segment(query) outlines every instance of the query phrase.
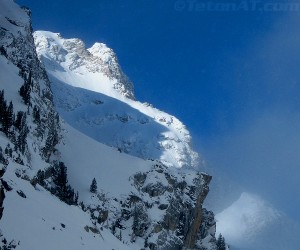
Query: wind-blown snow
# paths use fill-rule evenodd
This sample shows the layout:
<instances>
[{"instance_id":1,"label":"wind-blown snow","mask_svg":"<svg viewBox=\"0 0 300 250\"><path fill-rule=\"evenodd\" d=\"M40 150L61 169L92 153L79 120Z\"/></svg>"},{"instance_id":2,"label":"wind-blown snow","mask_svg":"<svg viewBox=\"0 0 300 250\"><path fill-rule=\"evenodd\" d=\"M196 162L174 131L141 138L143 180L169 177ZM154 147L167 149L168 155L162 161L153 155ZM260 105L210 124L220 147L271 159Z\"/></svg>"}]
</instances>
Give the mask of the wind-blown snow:
<instances>
[{"instance_id":1,"label":"wind-blown snow","mask_svg":"<svg viewBox=\"0 0 300 250\"><path fill-rule=\"evenodd\" d=\"M270 204L258 196L245 192L241 194L240 198L223 211L216 215L217 225L217 234L221 233L230 245L233 250L237 249L254 250L296 250L295 246L297 246L299 242L299 228L285 215L277 210Z\"/></svg>"}]
</instances>

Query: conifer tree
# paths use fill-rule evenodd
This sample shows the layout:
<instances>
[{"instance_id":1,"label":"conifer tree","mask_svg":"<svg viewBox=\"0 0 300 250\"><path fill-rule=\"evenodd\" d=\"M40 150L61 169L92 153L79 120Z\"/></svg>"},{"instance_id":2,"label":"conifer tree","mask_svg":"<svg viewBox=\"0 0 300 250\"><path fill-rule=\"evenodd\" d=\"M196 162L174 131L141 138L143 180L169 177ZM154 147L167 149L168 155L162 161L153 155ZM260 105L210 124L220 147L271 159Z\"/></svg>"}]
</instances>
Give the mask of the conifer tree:
<instances>
[{"instance_id":1,"label":"conifer tree","mask_svg":"<svg viewBox=\"0 0 300 250\"><path fill-rule=\"evenodd\" d=\"M1 146L0 147L0 162L1 164L5 164L5 159L3 155L3 152Z\"/></svg>"},{"instance_id":2,"label":"conifer tree","mask_svg":"<svg viewBox=\"0 0 300 250\"><path fill-rule=\"evenodd\" d=\"M11 101L9 104L9 105L3 113L2 124L4 133L5 133L7 136L9 132L11 127L12 127L14 118L13 120L14 115L13 112L13 105Z\"/></svg>"},{"instance_id":3,"label":"conifer tree","mask_svg":"<svg viewBox=\"0 0 300 250\"><path fill-rule=\"evenodd\" d=\"M56 187L57 188L52 189L52 193L53 193L60 198L59 199L65 202L70 205L75 204L78 200L78 194L75 195L74 191L68 183L67 174L67 168L63 162L60 162L54 166L53 175L53 181Z\"/></svg>"},{"instance_id":4,"label":"conifer tree","mask_svg":"<svg viewBox=\"0 0 300 250\"><path fill-rule=\"evenodd\" d=\"M14 125L19 131L21 130L21 126L22 118L24 113L22 111L18 111L14 124Z\"/></svg>"},{"instance_id":5,"label":"conifer tree","mask_svg":"<svg viewBox=\"0 0 300 250\"><path fill-rule=\"evenodd\" d=\"M216 244L217 246L217 250L226 250L226 246L225 239L222 235L223 234L219 234Z\"/></svg>"},{"instance_id":6,"label":"conifer tree","mask_svg":"<svg viewBox=\"0 0 300 250\"><path fill-rule=\"evenodd\" d=\"M32 83L32 74L33 73L29 72L28 79L25 78L24 80L24 84L21 87L19 91L19 93L23 100L26 105L29 105L30 103L30 95Z\"/></svg>"},{"instance_id":7,"label":"conifer tree","mask_svg":"<svg viewBox=\"0 0 300 250\"><path fill-rule=\"evenodd\" d=\"M27 124L26 118L26 114L23 114L22 117L20 126L20 130L19 135L17 139L17 148L22 152L20 153L24 154L26 148L27 140L27 135L29 131Z\"/></svg>"},{"instance_id":8,"label":"conifer tree","mask_svg":"<svg viewBox=\"0 0 300 250\"><path fill-rule=\"evenodd\" d=\"M35 105L33 109L33 119L35 123L39 123L40 121L40 112L39 108Z\"/></svg>"},{"instance_id":9,"label":"conifer tree","mask_svg":"<svg viewBox=\"0 0 300 250\"><path fill-rule=\"evenodd\" d=\"M55 184L57 188L59 197L60 196L63 196L64 190L65 192L65 187L66 187L68 182L67 177L67 168L63 162L59 162L58 165L56 165L54 170L53 181Z\"/></svg>"},{"instance_id":10,"label":"conifer tree","mask_svg":"<svg viewBox=\"0 0 300 250\"><path fill-rule=\"evenodd\" d=\"M95 178L94 177L90 186L90 192L92 193L96 193L97 191L97 183Z\"/></svg>"},{"instance_id":11,"label":"conifer tree","mask_svg":"<svg viewBox=\"0 0 300 250\"><path fill-rule=\"evenodd\" d=\"M5 99L4 98L4 91L1 91L0 98L0 123L2 124L2 128L4 123L5 123L5 119L7 110L7 104Z\"/></svg>"},{"instance_id":12,"label":"conifer tree","mask_svg":"<svg viewBox=\"0 0 300 250\"><path fill-rule=\"evenodd\" d=\"M49 125L48 126L48 132L46 140L44 150L43 148L44 154L44 155L46 158L46 160L49 160L50 157L52 152L54 152L56 144L57 145L59 141L59 139L57 129L57 119L56 121L54 112L50 112L48 116Z\"/></svg>"},{"instance_id":13,"label":"conifer tree","mask_svg":"<svg viewBox=\"0 0 300 250\"><path fill-rule=\"evenodd\" d=\"M1 91L0 92L0 121L2 124L2 119L6 110L6 103L4 97L4 90L3 90Z\"/></svg>"}]
</instances>

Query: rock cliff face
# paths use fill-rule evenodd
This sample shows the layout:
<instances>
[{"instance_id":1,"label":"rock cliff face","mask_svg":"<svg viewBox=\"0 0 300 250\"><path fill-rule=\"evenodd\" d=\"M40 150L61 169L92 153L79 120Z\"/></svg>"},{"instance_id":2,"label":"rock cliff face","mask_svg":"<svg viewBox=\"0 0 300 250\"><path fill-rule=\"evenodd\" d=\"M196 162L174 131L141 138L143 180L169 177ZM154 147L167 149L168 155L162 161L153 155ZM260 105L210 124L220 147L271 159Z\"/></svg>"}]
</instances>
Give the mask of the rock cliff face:
<instances>
[{"instance_id":1,"label":"rock cliff face","mask_svg":"<svg viewBox=\"0 0 300 250\"><path fill-rule=\"evenodd\" d=\"M193 215L192 223L190 224L188 232L185 239L184 247L188 249L193 249L195 246L199 232L201 228L201 224L202 224L205 217L203 211L202 206L205 199L209 191L209 186L208 186L210 182L212 177L208 175L204 174L201 174L201 182L198 188L200 189L197 195L196 199L196 203L194 208Z\"/></svg>"},{"instance_id":2,"label":"rock cliff face","mask_svg":"<svg viewBox=\"0 0 300 250\"><path fill-rule=\"evenodd\" d=\"M98 206L98 209L92 209L92 213L98 212L99 216L97 219L103 223L110 223L112 231L118 238L121 234L123 239L129 239L132 243L142 240L145 249L177 250L184 249L215 249L215 223L213 213L206 210L202 206L209 189L208 186L212 177L204 173L200 173L196 174L192 171L183 170L181 173L176 172L158 162L146 172L139 172L130 177L130 181L134 187L129 195L123 195L122 199L117 201L121 206L113 211L103 210L106 205L102 206ZM107 215L113 213L109 220ZM105 202L113 202L109 199ZM112 207L117 208L117 204Z\"/></svg>"},{"instance_id":3,"label":"rock cliff face","mask_svg":"<svg viewBox=\"0 0 300 250\"><path fill-rule=\"evenodd\" d=\"M87 50L79 39L60 40L63 44L57 44L58 34L49 33L47 37L39 36L37 43L39 52L46 50L46 55L38 54L46 67L48 74L38 58L33 41L29 10L19 8L12 0L3 0L3 7L0 11L0 79L6 101L11 101L16 119L6 131L0 121L1 167L5 165L6 172L1 172L0 197L0 248L41 249L74 249L79 246L83 249L131 249L172 250L187 249L216 250L214 214L201 207L209 189L210 176L200 172L196 163L197 155L190 147L190 135L182 123L175 118L147 105L134 101L133 86L121 70L114 53L103 44L96 43L93 47ZM126 131L123 138L118 137L115 144L107 146L84 135L64 123L55 111L53 99L57 98L51 90L57 82L51 85L47 75L56 71L56 77L62 81L63 77L58 72L65 72L67 66L69 74L78 77L72 83L80 88L72 89L72 100L76 99L81 107L88 103L97 117L109 122L105 125L97 120L101 126L105 126L106 140L115 140L112 136L118 130ZM94 85L97 90L96 94L90 93L91 89L83 87L78 79L85 79L85 75L100 77L100 86ZM99 180L97 192L89 192L90 181L95 177ZM68 92L64 92L59 98L65 97L68 106L76 110L74 103L68 103ZM148 139L154 135L153 144L145 145ZM8 191L4 189L8 182L12 187ZM26 96L21 96L26 86ZM106 83L111 84L109 88L103 87Z\"/></svg>"},{"instance_id":4,"label":"rock cliff face","mask_svg":"<svg viewBox=\"0 0 300 250\"><path fill-rule=\"evenodd\" d=\"M0 42L1 54L20 69L20 72L31 72L33 78L37 80L33 82L33 87L32 91L38 93L49 106L52 106L52 93L50 89L50 83L48 77L44 68L39 61L36 51L32 34L31 15L31 11L25 7L22 9L18 8L16 12L16 4L12 5L4 4L2 10L5 14L0 17L1 26L0 31ZM4 2L8 2L10 0L4 0Z\"/></svg>"},{"instance_id":5,"label":"rock cliff face","mask_svg":"<svg viewBox=\"0 0 300 250\"><path fill-rule=\"evenodd\" d=\"M51 118L57 117L53 102L53 97L48 76L43 66L38 59L34 43L31 21L31 11L27 8L20 8L14 1L8 0L1 1L0 20L0 61L1 65L0 82L0 91L2 91L0 113L0 131L1 135L0 146L0 176L1 180L0 185L0 206L1 214L3 217L5 192L7 191L5 177L5 172L9 167L10 161L36 170L37 166L32 166L33 159L44 159L43 149L45 146L45 140L52 124L55 130L59 131L59 121ZM12 119L9 130L4 131L3 120L7 112L6 107L9 102L12 104ZM27 82L29 86L26 93L27 105L25 105L21 95L21 88ZM19 147L23 131L24 136L23 141L23 151ZM34 113L38 112L39 125L35 122ZM21 130L21 119L23 119L24 131ZM35 138L30 145L28 142L28 138Z\"/></svg>"},{"instance_id":6,"label":"rock cliff face","mask_svg":"<svg viewBox=\"0 0 300 250\"><path fill-rule=\"evenodd\" d=\"M1 220L3 213L4 208L3 205L4 199L5 197L4 188L1 183L0 192L0 220Z\"/></svg>"}]
</instances>

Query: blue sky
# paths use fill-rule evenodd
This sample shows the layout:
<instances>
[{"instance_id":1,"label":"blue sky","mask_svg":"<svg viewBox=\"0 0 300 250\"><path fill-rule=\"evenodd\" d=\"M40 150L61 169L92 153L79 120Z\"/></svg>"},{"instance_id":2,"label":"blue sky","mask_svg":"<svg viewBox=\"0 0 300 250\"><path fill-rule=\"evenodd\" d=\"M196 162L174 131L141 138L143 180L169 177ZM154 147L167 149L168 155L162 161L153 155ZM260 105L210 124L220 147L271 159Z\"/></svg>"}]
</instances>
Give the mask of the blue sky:
<instances>
[{"instance_id":1,"label":"blue sky","mask_svg":"<svg viewBox=\"0 0 300 250\"><path fill-rule=\"evenodd\" d=\"M298 182L299 178L300 122L299 114L300 72L298 68L300 64L300 11L268 11L259 7L251 11L244 8L237 11L218 11L209 9L207 4L204 11L199 11L195 4L206 4L210 1L191 0L175 1L134 0L123 1L119 0L61 1L56 0L48 1L18 0L19 4L29 6L33 13L33 28L61 33L66 38L76 37L82 39L88 47L97 41L104 42L115 51L123 69L134 83L137 100L150 102L156 107L174 115L184 122L192 133L195 145L211 163L241 182L251 190L259 192L284 211L300 219L295 203L294 198L300 194ZM235 3L254 3L250 1L231 1ZM212 3L227 3L220 0ZM277 185L285 182L289 185Z\"/></svg>"},{"instance_id":2,"label":"blue sky","mask_svg":"<svg viewBox=\"0 0 300 250\"><path fill-rule=\"evenodd\" d=\"M136 1L79 1L42 1L20 0L19 3L29 6L33 12L33 29L43 29L61 33L65 37L79 37L90 47L96 40L106 43L115 50L123 68L135 85L136 95L139 100L147 101L162 109L179 117L193 133L209 139L211 135L221 133L233 126L240 114L252 100L239 98L246 90L257 92L256 86L240 81L248 80L249 76L242 76L248 73L247 67L251 68L255 62L250 62L248 57L254 44L272 29L273 23L278 19L282 18L282 13L270 13L255 11L220 12L210 11L201 12L187 7L180 11L176 10L176 1L171 0L167 1L140 0ZM239 83L242 87L235 85Z\"/></svg>"}]
</instances>

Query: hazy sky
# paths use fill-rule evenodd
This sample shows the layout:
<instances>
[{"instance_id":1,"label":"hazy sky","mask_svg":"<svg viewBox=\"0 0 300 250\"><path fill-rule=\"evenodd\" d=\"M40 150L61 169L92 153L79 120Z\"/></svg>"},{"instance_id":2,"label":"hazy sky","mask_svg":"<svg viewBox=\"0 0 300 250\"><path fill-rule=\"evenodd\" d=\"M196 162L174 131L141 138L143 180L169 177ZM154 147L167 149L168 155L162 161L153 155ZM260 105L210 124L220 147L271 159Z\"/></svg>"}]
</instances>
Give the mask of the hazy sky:
<instances>
[{"instance_id":1,"label":"hazy sky","mask_svg":"<svg viewBox=\"0 0 300 250\"><path fill-rule=\"evenodd\" d=\"M300 89L300 2L298 2L299 11L278 11L278 6L288 10L287 1L232 1L230 6L228 1L172 0L165 1L143 0L97 0L83 1L69 0L61 1L57 0L47 1L17 0L18 3L32 8L33 28L60 32L64 38L76 37L82 39L88 47L97 41L105 43L115 51L125 72L134 83L137 100L150 102L155 106L176 116L185 123L192 133L196 145L210 162L240 181L251 190L260 192L277 206L300 220L298 213L300 188L298 182L299 178L300 148L300 101L299 97Z\"/></svg>"}]
</instances>

